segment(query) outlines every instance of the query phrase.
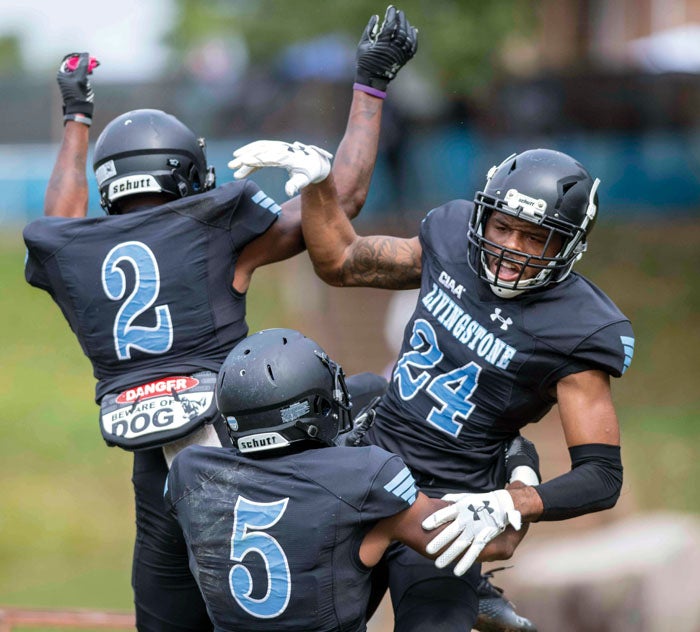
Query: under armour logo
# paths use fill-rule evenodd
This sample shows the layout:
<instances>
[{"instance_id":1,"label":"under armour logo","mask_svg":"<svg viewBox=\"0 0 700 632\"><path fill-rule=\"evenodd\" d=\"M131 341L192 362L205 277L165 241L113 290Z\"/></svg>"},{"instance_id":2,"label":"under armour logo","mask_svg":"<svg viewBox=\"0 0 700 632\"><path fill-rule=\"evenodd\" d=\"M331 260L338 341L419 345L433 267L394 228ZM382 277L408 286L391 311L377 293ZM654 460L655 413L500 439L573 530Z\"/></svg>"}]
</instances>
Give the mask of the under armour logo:
<instances>
[{"instance_id":1,"label":"under armour logo","mask_svg":"<svg viewBox=\"0 0 700 632\"><path fill-rule=\"evenodd\" d=\"M309 153L306 146L300 143L296 143L295 145L288 145L286 150L290 153L295 153L298 151L308 156L310 154Z\"/></svg>"},{"instance_id":2,"label":"under armour logo","mask_svg":"<svg viewBox=\"0 0 700 632\"><path fill-rule=\"evenodd\" d=\"M473 504L468 505L468 509L473 512L473 521L480 521L479 512L485 511L489 514L494 513L494 509L490 508L490 501L484 501L482 505L477 508L475 508Z\"/></svg>"},{"instance_id":3,"label":"under armour logo","mask_svg":"<svg viewBox=\"0 0 700 632\"><path fill-rule=\"evenodd\" d=\"M494 311L490 316L491 320L494 321L499 320L501 323L500 328L503 330L507 330L509 326L513 323L512 319L509 317L505 318L501 315L502 309L497 307Z\"/></svg>"}]
</instances>

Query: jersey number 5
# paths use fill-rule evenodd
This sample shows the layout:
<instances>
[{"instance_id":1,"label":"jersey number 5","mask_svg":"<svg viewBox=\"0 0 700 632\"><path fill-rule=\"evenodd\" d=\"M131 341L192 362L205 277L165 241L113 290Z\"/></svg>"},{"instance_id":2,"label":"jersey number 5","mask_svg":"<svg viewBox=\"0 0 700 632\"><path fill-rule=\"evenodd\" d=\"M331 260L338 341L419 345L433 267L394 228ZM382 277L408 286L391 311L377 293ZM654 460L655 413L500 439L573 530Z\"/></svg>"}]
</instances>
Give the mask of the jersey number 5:
<instances>
[{"instance_id":1,"label":"jersey number 5","mask_svg":"<svg viewBox=\"0 0 700 632\"><path fill-rule=\"evenodd\" d=\"M236 563L231 569L229 575L229 586L232 595L241 608L256 618L271 618L279 616L287 607L291 592L291 576L288 561L285 553L277 540L263 531L278 522L285 512L289 498L285 498L271 503L258 503L239 496L235 505L233 532L230 557ZM249 552L256 552L264 559L267 576L267 592L259 598L252 598L253 588L252 575L242 562Z\"/></svg>"},{"instance_id":2,"label":"jersey number 5","mask_svg":"<svg viewBox=\"0 0 700 632\"><path fill-rule=\"evenodd\" d=\"M426 392L437 404L428 413L426 420L438 429L455 437L460 433L463 424L458 421L467 419L475 406L469 400L477 386L481 367L473 361L452 371L431 377L429 370L434 369L443 358L444 354L440 349L435 331L430 323L423 319L417 319L414 323L410 343L414 350L405 353L398 361L393 374L393 380L397 382L400 396L407 401L413 399L424 387Z\"/></svg>"},{"instance_id":3,"label":"jersey number 5","mask_svg":"<svg viewBox=\"0 0 700 632\"><path fill-rule=\"evenodd\" d=\"M152 354L163 354L171 348L173 339L173 330L170 312L166 304L154 308L156 323L153 327L134 325L135 319L152 307L157 300L160 289L160 275L158 265L153 252L144 243L133 241L120 243L112 249L105 258L102 265L102 284L106 295L113 301L123 300L126 290L126 277L119 264L129 265L133 269L135 281L133 290L120 307L113 326L113 334L116 353L119 360L131 359L131 348Z\"/></svg>"}]
</instances>

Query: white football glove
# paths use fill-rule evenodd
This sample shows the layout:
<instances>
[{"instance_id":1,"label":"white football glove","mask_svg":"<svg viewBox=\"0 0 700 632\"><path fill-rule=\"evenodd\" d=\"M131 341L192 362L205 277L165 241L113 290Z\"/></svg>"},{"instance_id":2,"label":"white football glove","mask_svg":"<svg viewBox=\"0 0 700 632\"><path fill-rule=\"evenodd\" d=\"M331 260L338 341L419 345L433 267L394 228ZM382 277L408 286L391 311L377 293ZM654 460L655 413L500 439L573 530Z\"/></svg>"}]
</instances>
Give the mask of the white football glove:
<instances>
[{"instance_id":1,"label":"white football glove","mask_svg":"<svg viewBox=\"0 0 700 632\"><path fill-rule=\"evenodd\" d=\"M441 499L453 504L436 511L421 522L424 529L431 530L447 522L453 521L426 546L426 552L432 555L443 549L446 545L451 544L435 561L436 568L443 568L464 553L454 569L454 574L459 576L465 573L474 563L481 552L489 542L505 530L506 526L510 524L518 531L521 526L521 513L514 508L512 497L505 489L492 492L471 494L467 493L445 495Z\"/></svg>"},{"instance_id":2,"label":"white football glove","mask_svg":"<svg viewBox=\"0 0 700 632\"><path fill-rule=\"evenodd\" d=\"M291 176L285 184L285 192L290 197L296 195L299 191L310 183L317 183L323 181L328 175L331 169L332 154L314 145L306 145L299 142L289 143L280 141L260 140L246 145L233 152L234 159L228 163L228 167L234 170L234 178L239 179L245 178L262 167L278 167L286 169Z\"/></svg>"}]
</instances>

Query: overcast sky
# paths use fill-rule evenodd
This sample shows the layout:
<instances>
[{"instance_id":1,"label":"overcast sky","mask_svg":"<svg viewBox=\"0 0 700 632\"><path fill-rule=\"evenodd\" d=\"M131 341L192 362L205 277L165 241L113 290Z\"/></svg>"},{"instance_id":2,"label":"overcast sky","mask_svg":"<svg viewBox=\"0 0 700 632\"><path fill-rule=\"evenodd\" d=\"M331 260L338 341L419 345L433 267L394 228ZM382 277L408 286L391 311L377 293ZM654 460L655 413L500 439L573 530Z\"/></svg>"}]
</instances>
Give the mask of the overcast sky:
<instances>
[{"instance_id":1,"label":"overcast sky","mask_svg":"<svg viewBox=\"0 0 700 632\"><path fill-rule=\"evenodd\" d=\"M37 72L44 72L47 67L57 66L65 53L88 50L103 63L100 73L101 80L119 80L127 77L145 79L154 76L165 62L165 50L158 42L171 23L172 0L69 0L65 3L58 0L0 0L0 36L16 33L21 37L23 56Z\"/></svg>"}]
</instances>

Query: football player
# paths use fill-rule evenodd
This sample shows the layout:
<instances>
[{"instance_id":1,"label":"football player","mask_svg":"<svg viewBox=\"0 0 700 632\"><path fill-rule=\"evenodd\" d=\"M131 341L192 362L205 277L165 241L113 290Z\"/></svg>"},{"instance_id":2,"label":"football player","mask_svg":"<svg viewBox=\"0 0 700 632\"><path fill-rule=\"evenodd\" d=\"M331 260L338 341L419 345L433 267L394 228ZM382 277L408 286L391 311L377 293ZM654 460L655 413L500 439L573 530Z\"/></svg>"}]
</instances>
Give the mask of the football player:
<instances>
[{"instance_id":1,"label":"football player","mask_svg":"<svg viewBox=\"0 0 700 632\"><path fill-rule=\"evenodd\" d=\"M355 433L349 414L349 400L342 369L312 340L292 329L271 329L256 333L238 343L222 364L216 387L216 400L236 448L189 446L177 455L168 474L165 499L183 529L190 557L190 567L199 585L215 628L222 631L317 630L364 630L367 605L371 588L370 568L377 564L392 541L399 540L422 554L434 534L421 528L421 522L448 503L422 494L401 458L377 447L345 447L347 434ZM511 526L499 540L493 542L487 557L510 555L519 536Z\"/></svg>"},{"instance_id":2,"label":"football player","mask_svg":"<svg viewBox=\"0 0 700 632\"><path fill-rule=\"evenodd\" d=\"M622 484L619 426L611 395L610 377L620 377L630 365L635 344L630 322L597 286L571 269L584 253L598 213L598 181L574 158L551 149L534 149L511 155L488 172L484 188L472 201L452 200L432 210L423 220L419 235L408 239L385 236L358 236L338 205L328 159L322 169L307 157L315 148L279 153L273 140L267 145L237 150L240 163L287 168L292 177L302 172L311 184L302 191L303 234L317 275L334 286L367 286L396 289L421 288L388 389L377 409L376 421L367 434L368 441L402 457L424 493L445 498L451 505L423 521L428 530L454 519L427 547L431 554L447 546L434 565L401 543L392 546L384 558L398 630L426 630L439 620L442 630L463 630L476 622L480 565L476 562L480 549L507 526L514 509L526 523L541 520L562 520L615 506ZM571 459L571 470L547 482L504 491L502 443L527 424L538 421L557 403ZM444 566L458 558L454 573Z\"/></svg>"},{"instance_id":3,"label":"football player","mask_svg":"<svg viewBox=\"0 0 700 632\"><path fill-rule=\"evenodd\" d=\"M216 373L233 345L249 333L245 318L247 291L256 268L296 255L303 249L299 198L278 205L252 182L231 182L215 188L215 172L206 162L205 143L177 118L156 109L135 110L121 115L106 126L95 143L93 164L105 217L87 218L88 188L85 170L94 99L90 76L97 63L85 52L65 57L56 76L63 99L64 135L45 196L45 217L30 223L23 232L27 249L26 280L53 296L93 366L102 435L107 443L134 452L133 480L136 506L136 538L132 576L138 630L199 631L212 630L199 590L189 570L185 545L179 526L164 510L162 491L170 460L187 443L219 444L229 441L213 402ZM417 33L401 11L389 6L382 23L373 15L358 44L354 90L346 132L338 149L336 174L344 211L353 218L364 203L376 155L383 99L389 82L416 51ZM355 392L369 398L386 384L379 378L366 374L358 377Z\"/></svg>"}]
</instances>

